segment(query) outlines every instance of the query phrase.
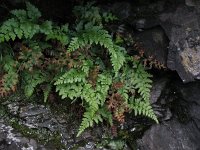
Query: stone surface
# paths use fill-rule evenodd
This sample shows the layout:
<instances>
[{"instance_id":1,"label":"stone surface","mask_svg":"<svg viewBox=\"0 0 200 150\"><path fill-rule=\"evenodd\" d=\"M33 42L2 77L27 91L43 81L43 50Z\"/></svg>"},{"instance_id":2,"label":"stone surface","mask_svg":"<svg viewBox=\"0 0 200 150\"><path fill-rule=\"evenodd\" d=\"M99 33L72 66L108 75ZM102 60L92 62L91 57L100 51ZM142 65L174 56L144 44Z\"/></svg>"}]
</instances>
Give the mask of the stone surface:
<instances>
[{"instance_id":1,"label":"stone surface","mask_svg":"<svg viewBox=\"0 0 200 150\"><path fill-rule=\"evenodd\" d=\"M137 141L138 146L140 150L153 150L157 149L168 150L196 150L200 149L200 142L199 144L200 136L200 82L196 82L185 84L179 81L171 81L171 87L174 94L167 93L163 93L170 95L165 99L174 99L172 100L168 100L168 106L171 110L173 114L173 119L171 120L165 121L157 125L153 125L150 129L145 132L143 137Z\"/></svg>"},{"instance_id":2,"label":"stone surface","mask_svg":"<svg viewBox=\"0 0 200 150\"><path fill-rule=\"evenodd\" d=\"M97 147L97 143L101 143L101 141L109 139L108 136L112 137L110 129L105 126L101 126L91 129L87 130L78 137L76 137L77 132L80 124L80 119L76 118L79 111L74 105L68 108L65 106L70 105L65 103L59 104L53 108L37 103L27 102L21 101L25 99L22 95L13 96L8 97L13 101L7 100L0 105L0 149L3 150L14 150L12 149L21 150L53 150L57 149L62 150L72 149L93 150L100 150L109 144L109 142L103 145L99 148ZM128 147L124 150L129 150ZM1 111L5 111L4 113Z\"/></svg>"},{"instance_id":3,"label":"stone surface","mask_svg":"<svg viewBox=\"0 0 200 150\"><path fill-rule=\"evenodd\" d=\"M17 132L10 126L6 124L0 123L0 149L3 150L40 150L38 149L42 148L45 150L47 149L45 148L33 139L24 137L21 133Z\"/></svg>"},{"instance_id":4,"label":"stone surface","mask_svg":"<svg viewBox=\"0 0 200 150\"><path fill-rule=\"evenodd\" d=\"M195 9L185 6L180 6L174 11L176 12L165 13L161 15L160 14L161 25L164 29L170 41L169 48L167 64L170 69L172 70L176 70L183 81L186 82L193 81L200 78L200 39L199 35L200 31L199 20L199 15Z\"/></svg>"},{"instance_id":5,"label":"stone surface","mask_svg":"<svg viewBox=\"0 0 200 150\"><path fill-rule=\"evenodd\" d=\"M195 83L190 83L185 85L179 86L177 88L180 92L182 96L183 99L188 103L189 103L189 114L191 117L191 118L198 128L200 129L200 83L198 82L193 82Z\"/></svg>"},{"instance_id":6,"label":"stone surface","mask_svg":"<svg viewBox=\"0 0 200 150\"><path fill-rule=\"evenodd\" d=\"M164 30L160 27L156 27L149 30L145 30L134 35L135 36L136 36L141 43L142 47L144 47L145 54L148 58L150 56L159 61L160 63L165 65L165 67L167 63L167 59L168 49L167 49L169 41L165 34Z\"/></svg>"},{"instance_id":7,"label":"stone surface","mask_svg":"<svg viewBox=\"0 0 200 150\"><path fill-rule=\"evenodd\" d=\"M151 129L146 132L141 140L138 140L139 148L141 150L189 150L198 150L200 147L199 138L200 140L200 132L196 126L191 122L186 124L182 124L180 123L176 120L172 120L172 121L167 122L160 125L155 125L151 127Z\"/></svg>"},{"instance_id":8,"label":"stone surface","mask_svg":"<svg viewBox=\"0 0 200 150\"><path fill-rule=\"evenodd\" d=\"M117 2L113 4L111 5L113 6L109 6L108 10L109 9L121 20L125 20L129 18L130 16L134 15L132 12L132 7L130 3L126 2Z\"/></svg>"}]
</instances>

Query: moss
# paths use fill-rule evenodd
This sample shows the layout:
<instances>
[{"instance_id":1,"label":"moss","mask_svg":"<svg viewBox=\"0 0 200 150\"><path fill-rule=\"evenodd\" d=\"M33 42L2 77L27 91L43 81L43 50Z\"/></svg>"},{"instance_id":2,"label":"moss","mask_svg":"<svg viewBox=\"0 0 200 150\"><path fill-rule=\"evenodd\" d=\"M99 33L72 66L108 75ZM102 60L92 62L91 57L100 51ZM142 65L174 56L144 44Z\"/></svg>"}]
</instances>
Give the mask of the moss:
<instances>
[{"instance_id":1,"label":"moss","mask_svg":"<svg viewBox=\"0 0 200 150\"><path fill-rule=\"evenodd\" d=\"M57 147L55 148L60 149L65 148L64 144L61 143L61 137L59 133L54 133L52 134L50 133L46 130L40 131L36 129L31 129L24 125L20 124L18 120L16 119L11 119L9 123L15 130L19 132L24 136L29 138L33 138L34 139L40 143L45 145L50 144L54 147Z\"/></svg>"},{"instance_id":2,"label":"moss","mask_svg":"<svg viewBox=\"0 0 200 150\"><path fill-rule=\"evenodd\" d=\"M6 115L6 111L5 106L4 108L1 104L0 106L0 118L4 117Z\"/></svg>"}]
</instances>

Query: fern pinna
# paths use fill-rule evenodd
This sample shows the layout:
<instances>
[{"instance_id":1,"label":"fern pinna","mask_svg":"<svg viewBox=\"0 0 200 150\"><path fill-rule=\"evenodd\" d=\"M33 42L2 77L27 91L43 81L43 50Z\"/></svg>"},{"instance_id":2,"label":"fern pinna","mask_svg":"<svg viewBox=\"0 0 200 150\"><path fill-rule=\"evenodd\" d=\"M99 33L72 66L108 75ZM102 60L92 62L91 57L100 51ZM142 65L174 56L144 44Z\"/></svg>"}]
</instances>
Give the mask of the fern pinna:
<instances>
[{"instance_id":1,"label":"fern pinna","mask_svg":"<svg viewBox=\"0 0 200 150\"><path fill-rule=\"evenodd\" d=\"M11 18L3 22L0 28L0 52L1 60L0 67L4 69L0 73L0 95L5 96L10 92L15 90L19 81L27 97L31 96L35 90L40 88L44 95L44 101L46 102L50 93L54 88L63 99L78 100L82 101L82 105L85 109L80 127L77 136L78 136L87 128L106 120L112 125L114 119L122 123L126 120L124 117L126 112L134 111L135 115L143 115L158 121L149 103L151 83L150 76L140 62L133 59L127 54L125 49L122 45L118 45L104 25L117 19L109 12L104 12L90 3L85 6L76 6L73 12L76 17L76 22L72 25L66 25L58 26L50 21L41 21L41 13L36 7L27 2L26 9L16 10L11 11ZM11 40L14 44L10 45Z\"/></svg>"}]
</instances>

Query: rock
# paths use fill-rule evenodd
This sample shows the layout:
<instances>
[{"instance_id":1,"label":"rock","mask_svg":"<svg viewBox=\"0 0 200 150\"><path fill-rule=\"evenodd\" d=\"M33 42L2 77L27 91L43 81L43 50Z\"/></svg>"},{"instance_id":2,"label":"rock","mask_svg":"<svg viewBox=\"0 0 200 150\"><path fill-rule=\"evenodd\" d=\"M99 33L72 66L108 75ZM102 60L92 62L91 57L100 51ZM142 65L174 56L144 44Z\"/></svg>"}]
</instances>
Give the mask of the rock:
<instances>
[{"instance_id":1,"label":"rock","mask_svg":"<svg viewBox=\"0 0 200 150\"><path fill-rule=\"evenodd\" d=\"M171 110L169 111L173 113L173 120L165 119L169 121L160 122L162 124L154 125L149 129L145 132L143 137L137 141L138 146L140 150L153 150L157 149L168 150L175 150L179 149L190 150L196 150L200 149L200 142L199 144L200 136L200 82L195 82L184 84L180 81L172 81L171 88L171 92L163 93L161 94L169 95L166 99L173 99L173 101L166 101L164 105L170 107ZM173 92L175 94L169 94Z\"/></svg>"},{"instance_id":2,"label":"rock","mask_svg":"<svg viewBox=\"0 0 200 150\"><path fill-rule=\"evenodd\" d=\"M159 25L159 20L155 17L150 17L146 18L142 18L138 19L133 22L133 20L131 24L135 26L135 28L139 31L143 31L144 30L153 28Z\"/></svg>"},{"instance_id":3,"label":"rock","mask_svg":"<svg viewBox=\"0 0 200 150\"><path fill-rule=\"evenodd\" d=\"M94 149L99 150L96 147L96 143L102 140L105 135L111 135L110 131L107 127L101 126L97 128L87 130L82 134L78 137L76 137L77 131L81 121L74 117L76 114L72 112L71 108L66 107L66 103L63 104L53 109L48 106L45 106L41 104L34 103L21 101L24 97L17 94L17 96L11 96L11 98L17 101L6 101L0 105L1 107L6 109L7 117L0 117L0 149L4 150L8 150L15 149L16 146L16 150L40 150L71 149L76 148L88 150L90 149L92 150ZM73 108L74 106L69 105ZM30 135L31 137L26 137ZM31 138L32 136L35 138ZM53 110L56 109L57 111Z\"/></svg>"},{"instance_id":4,"label":"rock","mask_svg":"<svg viewBox=\"0 0 200 150\"><path fill-rule=\"evenodd\" d=\"M19 114L20 112L19 116L23 118L26 117L32 116L36 116L42 114L43 115L47 113L49 113L47 109L42 105L38 106L35 106L31 104L32 105L25 106L20 108L20 111Z\"/></svg>"},{"instance_id":5,"label":"rock","mask_svg":"<svg viewBox=\"0 0 200 150\"><path fill-rule=\"evenodd\" d=\"M185 4L188 6L195 6L195 1L193 0L185 0Z\"/></svg>"},{"instance_id":6,"label":"rock","mask_svg":"<svg viewBox=\"0 0 200 150\"><path fill-rule=\"evenodd\" d=\"M200 39L199 35L200 31L199 20L199 15L196 10L185 6L179 6L176 10L175 12L165 13L161 15L160 14L161 25L164 29L170 41L169 48L167 64L168 68L172 70L176 70L183 81L186 82L194 81L196 79L200 79L200 46Z\"/></svg>"},{"instance_id":7,"label":"rock","mask_svg":"<svg viewBox=\"0 0 200 150\"><path fill-rule=\"evenodd\" d=\"M185 85L179 86L177 86L177 88L181 94L182 98L187 102L188 102L189 106L189 114L191 118L199 129L200 129L200 83L198 82L193 82L195 83L190 83Z\"/></svg>"},{"instance_id":8,"label":"rock","mask_svg":"<svg viewBox=\"0 0 200 150\"><path fill-rule=\"evenodd\" d=\"M137 141L138 147L141 150L189 150L196 150L200 148L200 144L199 141L200 137L200 133L199 129L195 126L195 124L191 122L187 124L183 124L179 123L176 119L171 121L167 122L160 125L155 125L151 127L151 129L147 131L141 139Z\"/></svg>"},{"instance_id":9,"label":"rock","mask_svg":"<svg viewBox=\"0 0 200 150\"><path fill-rule=\"evenodd\" d=\"M115 15L120 19L118 20L125 20L129 18L129 17L133 15L132 11L132 7L130 3L126 2L117 2L113 4L112 5L110 9L113 13Z\"/></svg>"},{"instance_id":10,"label":"rock","mask_svg":"<svg viewBox=\"0 0 200 150\"><path fill-rule=\"evenodd\" d=\"M144 48L145 54L148 57L152 57L162 64L164 64L166 67L167 62L168 44L168 39L165 34L162 28L161 27L157 27L150 30L146 30L142 32L138 32L140 33L133 35L135 36L139 39L137 40L140 41L143 48Z\"/></svg>"},{"instance_id":11,"label":"rock","mask_svg":"<svg viewBox=\"0 0 200 150\"><path fill-rule=\"evenodd\" d=\"M22 136L22 134L18 132L17 132L10 126L9 125L0 123L0 149L3 150L36 150L41 147L41 145L33 139Z\"/></svg>"},{"instance_id":12,"label":"rock","mask_svg":"<svg viewBox=\"0 0 200 150\"><path fill-rule=\"evenodd\" d=\"M165 8L164 8L166 1L155 1L154 3L149 3L148 1L146 5L140 5L138 6L133 4L132 7L132 14L135 14L133 15L128 15L130 16L126 19L128 20L127 23L131 25L132 25L132 27L139 31L147 30L153 28L154 28L160 25L159 19L157 15L164 11Z\"/></svg>"},{"instance_id":13,"label":"rock","mask_svg":"<svg viewBox=\"0 0 200 150\"><path fill-rule=\"evenodd\" d=\"M8 105L7 104L9 111L10 109L10 113L14 115L17 115L19 108L19 104L17 103L13 103L15 102L11 103Z\"/></svg>"},{"instance_id":14,"label":"rock","mask_svg":"<svg viewBox=\"0 0 200 150\"><path fill-rule=\"evenodd\" d=\"M164 78L157 79L154 81L153 82L151 90L151 95L150 100L151 104L152 104L156 103L159 99L163 91L164 91L169 80L167 78L163 77Z\"/></svg>"}]
</instances>

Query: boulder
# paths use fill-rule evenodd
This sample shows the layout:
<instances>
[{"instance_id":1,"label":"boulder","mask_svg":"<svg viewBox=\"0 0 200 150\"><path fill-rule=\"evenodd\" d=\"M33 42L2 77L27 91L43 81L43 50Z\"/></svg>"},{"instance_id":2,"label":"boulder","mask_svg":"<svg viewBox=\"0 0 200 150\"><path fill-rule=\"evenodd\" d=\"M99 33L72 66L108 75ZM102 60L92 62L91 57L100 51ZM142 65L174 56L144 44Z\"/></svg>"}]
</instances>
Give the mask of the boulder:
<instances>
[{"instance_id":1,"label":"boulder","mask_svg":"<svg viewBox=\"0 0 200 150\"><path fill-rule=\"evenodd\" d=\"M175 81L172 85L175 86L170 88L174 91L174 95L170 94L173 98L174 104L171 100L168 104L169 107L171 103L171 110L173 114L173 119L166 121L159 123L161 124L154 125L148 130L146 131L141 139L137 140L138 148L141 150L154 150L158 149L165 150L175 150L179 149L188 150L196 150L200 149L200 142L199 144L200 136L200 83L196 82L185 84L179 81Z\"/></svg>"},{"instance_id":2,"label":"boulder","mask_svg":"<svg viewBox=\"0 0 200 150\"><path fill-rule=\"evenodd\" d=\"M180 123L176 120L171 120L173 121L166 122L160 125L155 125L150 128L144 135L141 139L137 141L140 150L188 150L196 150L200 148L200 144L199 141L200 137L200 133L199 129L195 126L195 124L191 122L187 124L182 124Z\"/></svg>"},{"instance_id":3,"label":"boulder","mask_svg":"<svg viewBox=\"0 0 200 150\"><path fill-rule=\"evenodd\" d=\"M194 81L196 79L200 79L200 39L199 32L200 34L199 16L198 12L193 8L182 5L181 5L173 12L163 13L165 14L160 15L161 26L162 26L170 41L169 46L167 65L171 70L176 70L183 81L186 82Z\"/></svg>"},{"instance_id":4,"label":"boulder","mask_svg":"<svg viewBox=\"0 0 200 150\"><path fill-rule=\"evenodd\" d=\"M141 44L144 49L145 55L148 57L152 57L165 66L166 66L167 62L167 57L168 49L167 49L169 41L168 40L167 36L165 34L164 30L160 27L156 27L149 30L145 30L134 35L138 40Z\"/></svg>"}]
</instances>

